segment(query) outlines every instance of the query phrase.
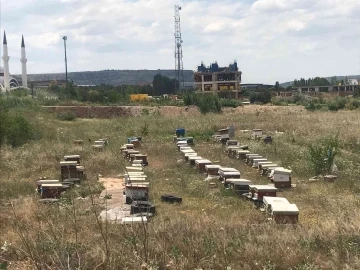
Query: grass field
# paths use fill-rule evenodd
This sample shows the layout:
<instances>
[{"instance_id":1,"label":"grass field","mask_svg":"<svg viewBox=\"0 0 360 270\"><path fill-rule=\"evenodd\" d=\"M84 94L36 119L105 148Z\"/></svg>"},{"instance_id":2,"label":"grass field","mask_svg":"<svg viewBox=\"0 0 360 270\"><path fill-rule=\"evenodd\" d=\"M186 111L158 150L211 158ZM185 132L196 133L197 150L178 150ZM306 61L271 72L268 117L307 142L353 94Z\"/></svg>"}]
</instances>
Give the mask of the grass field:
<instances>
[{"instance_id":1,"label":"grass field","mask_svg":"<svg viewBox=\"0 0 360 270\"><path fill-rule=\"evenodd\" d=\"M37 110L31 112L32 121L42 134L42 139L14 149L7 147L2 148L0 158L1 184L0 199L0 246L7 242L0 251L0 262L11 262L9 269L260 269L360 269L360 215L357 211L360 205L359 166L360 162L359 151L360 116L358 111L320 112L308 112L301 107L293 106L281 107L253 106L228 110L221 114L156 114L114 119L79 119L70 122L60 121L53 115ZM124 172L125 161L120 157L120 148L129 136L142 135L143 141L141 152L149 155L149 167L145 170L151 182L150 198L156 206L157 213L148 225L129 227L100 222L97 217L106 204L95 199L77 200L78 195L74 193L68 194L68 199L72 202L54 206L39 204L34 193L36 179L42 176L54 179L59 179L58 164L64 154L80 154L89 180L78 191L85 193L96 185L97 174L112 177ZM257 183L267 183L266 178L240 160L227 158L222 146L211 141L211 135L218 129L231 124L235 126L237 139L243 144L248 144L251 151L267 156L270 160L293 170L293 181L298 187L277 194L298 205L300 212L299 225L276 225L267 221L265 215L248 202L237 197L222 188L210 189L203 176L183 162L178 162L181 157L172 141L174 130L178 127L184 127L195 140L194 149L202 156L225 166L239 169L243 177ZM308 163L308 145L317 143L320 139L339 133L340 152L335 161L339 170L337 183L311 182L307 180L313 176ZM269 145L249 140L250 134L239 130L261 128L275 140ZM92 153L90 142L102 137L109 137L109 147L103 153ZM160 202L160 196L166 192L184 197L182 205L170 205ZM82 139L86 142L83 148L75 149L72 143L73 139ZM284 131L282 135L275 134L275 131Z\"/></svg>"}]
</instances>

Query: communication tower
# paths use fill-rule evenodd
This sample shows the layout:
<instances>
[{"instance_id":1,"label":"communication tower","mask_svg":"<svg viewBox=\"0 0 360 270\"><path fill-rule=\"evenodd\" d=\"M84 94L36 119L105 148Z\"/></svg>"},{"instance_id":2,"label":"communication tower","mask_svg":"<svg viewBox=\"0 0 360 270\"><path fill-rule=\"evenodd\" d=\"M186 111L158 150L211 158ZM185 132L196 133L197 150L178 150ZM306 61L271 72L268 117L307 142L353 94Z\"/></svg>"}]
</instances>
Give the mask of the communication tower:
<instances>
[{"instance_id":1,"label":"communication tower","mask_svg":"<svg viewBox=\"0 0 360 270\"><path fill-rule=\"evenodd\" d=\"M181 8L179 5L175 5L175 57L175 66L176 78L177 82L175 86L175 90L177 91L181 91L183 89L184 85L183 63L182 43L183 41L181 36L180 17L180 12Z\"/></svg>"}]
</instances>

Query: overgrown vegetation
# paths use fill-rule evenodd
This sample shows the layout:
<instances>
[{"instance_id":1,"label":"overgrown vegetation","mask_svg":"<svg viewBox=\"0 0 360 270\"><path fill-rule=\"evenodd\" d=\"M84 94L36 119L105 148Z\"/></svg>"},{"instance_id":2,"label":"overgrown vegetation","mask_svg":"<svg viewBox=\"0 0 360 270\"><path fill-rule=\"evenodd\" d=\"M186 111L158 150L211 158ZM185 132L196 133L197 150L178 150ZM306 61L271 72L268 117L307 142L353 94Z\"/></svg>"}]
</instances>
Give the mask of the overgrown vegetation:
<instances>
[{"instance_id":1,"label":"overgrown vegetation","mask_svg":"<svg viewBox=\"0 0 360 270\"><path fill-rule=\"evenodd\" d=\"M11 115L1 99L0 100L0 147L4 144L8 144L14 147L20 146L35 138L35 132L32 126L22 115L19 114Z\"/></svg>"},{"instance_id":2,"label":"overgrown vegetation","mask_svg":"<svg viewBox=\"0 0 360 270\"><path fill-rule=\"evenodd\" d=\"M57 114L57 118L62 121L72 121L76 120L77 117L75 113L71 111L63 111L65 112L61 112Z\"/></svg>"},{"instance_id":3,"label":"overgrown vegetation","mask_svg":"<svg viewBox=\"0 0 360 270\"><path fill-rule=\"evenodd\" d=\"M270 90L263 90L258 92L254 91L250 92L249 99L251 103L258 103L265 104L271 102L271 94Z\"/></svg>"},{"instance_id":4,"label":"overgrown vegetation","mask_svg":"<svg viewBox=\"0 0 360 270\"><path fill-rule=\"evenodd\" d=\"M222 111L221 106L222 108L221 101L218 96L210 94L196 94L192 92L188 92L184 94L183 95L184 104L189 106L190 105L196 105L199 109L202 114L205 114L210 112L219 113Z\"/></svg>"}]
</instances>

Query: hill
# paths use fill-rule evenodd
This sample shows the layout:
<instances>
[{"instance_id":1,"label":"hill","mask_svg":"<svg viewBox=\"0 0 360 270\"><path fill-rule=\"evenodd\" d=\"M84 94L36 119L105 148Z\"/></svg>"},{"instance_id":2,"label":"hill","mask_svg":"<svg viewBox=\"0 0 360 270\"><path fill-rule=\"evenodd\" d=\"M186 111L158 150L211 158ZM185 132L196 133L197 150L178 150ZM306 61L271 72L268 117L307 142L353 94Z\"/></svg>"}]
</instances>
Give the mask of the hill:
<instances>
[{"instance_id":1,"label":"hill","mask_svg":"<svg viewBox=\"0 0 360 270\"><path fill-rule=\"evenodd\" d=\"M72 72L68 72L68 78L72 80L79 85L92 85L109 84L115 86L125 84L145 84L152 83L154 76L158 74L171 78L175 78L175 74L174 70L102 70L100 71L94 71ZM65 73L49 73L47 74L28 74L28 81L37 81L60 80L65 80ZM193 71L189 70L184 70L184 78L185 82L193 82ZM16 76L21 78L21 75L14 75Z\"/></svg>"},{"instance_id":2,"label":"hill","mask_svg":"<svg viewBox=\"0 0 360 270\"><path fill-rule=\"evenodd\" d=\"M337 76L325 77L326 79L330 81L331 79L331 78L335 77L339 80L345 79L347 77L351 79L355 79L360 80L360 75L348 75L346 76ZM293 85L293 81L288 81L290 82L285 82L280 84L280 86L284 87L285 88L289 86L292 86Z\"/></svg>"}]
</instances>

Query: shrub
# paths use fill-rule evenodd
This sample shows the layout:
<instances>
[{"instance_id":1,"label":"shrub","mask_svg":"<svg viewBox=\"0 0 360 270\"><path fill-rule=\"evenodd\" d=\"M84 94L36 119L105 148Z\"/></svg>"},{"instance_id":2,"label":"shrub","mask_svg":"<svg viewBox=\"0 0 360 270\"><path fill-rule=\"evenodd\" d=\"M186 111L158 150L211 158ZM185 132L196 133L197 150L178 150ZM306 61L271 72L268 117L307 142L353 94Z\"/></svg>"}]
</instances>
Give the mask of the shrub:
<instances>
[{"instance_id":1,"label":"shrub","mask_svg":"<svg viewBox=\"0 0 360 270\"><path fill-rule=\"evenodd\" d=\"M57 118L62 121L71 121L76 120L77 116L76 114L70 111L64 111L66 112L61 112L57 114Z\"/></svg>"},{"instance_id":2,"label":"shrub","mask_svg":"<svg viewBox=\"0 0 360 270\"><path fill-rule=\"evenodd\" d=\"M335 157L338 153L339 142L338 135L333 136L335 137L329 137L324 139L320 141L316 144L309 146L309 161L312 168L315 174L330 173L332 167L334 163Z\"/></svg>"},{"instance_id":3,"label":"shrub","mask_svg":"<svg viewBox=\"0 0 360 270\"><path fill-rule=\"evenodd\" d=\"M34 138L34 131L31 125L24 117L20 115L16 115L15 117L9 117L7 123L8 121L6 132L6 140L11 146L16 147L24 144Z\"/></svg>"},{"instance_id":4,"label":"shrub","mask_svg":"<svg viewBox=\"0 0 360 270\"><path fill-rule=\"evenodd\" d=\"M230 107L235 108L242 105L240 101L235 99L220 99L220 103L222 107Z\"/></svg>"}]
</instances>

